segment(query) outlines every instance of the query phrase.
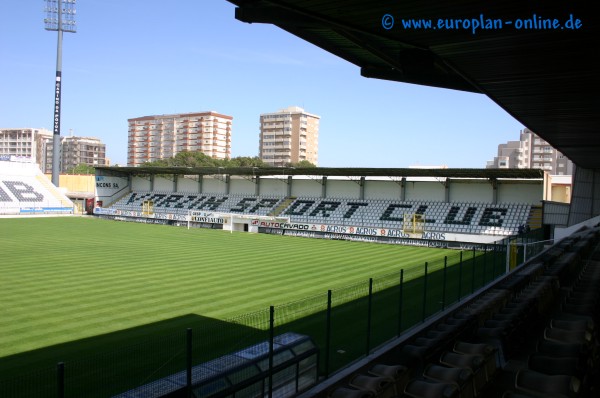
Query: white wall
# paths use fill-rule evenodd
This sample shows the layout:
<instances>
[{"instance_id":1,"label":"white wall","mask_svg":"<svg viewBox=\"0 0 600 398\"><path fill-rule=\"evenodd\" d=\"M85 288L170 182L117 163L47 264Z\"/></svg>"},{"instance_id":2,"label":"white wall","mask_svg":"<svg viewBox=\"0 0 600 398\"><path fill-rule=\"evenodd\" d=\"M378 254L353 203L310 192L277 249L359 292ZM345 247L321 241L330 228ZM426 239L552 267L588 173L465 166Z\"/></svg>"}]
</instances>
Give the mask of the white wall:
<instances>
[{"instance_id":1,"label":"white wall","mask_svg":"<svg viewBox=\"0 0 600 398\"><path fill-rule=\"evenodd\" d=\"M230 191L229 189L230 194L241 195L249 195L253 196L255 194L256 184L248 179L240 177L232 176L230 182Z\"/></svg>"},{"instance_id":2,"label":"white wall","mask_svg":"<svg viewBox=\"0 0 600 398\"><path fill-rule=\"evenodd\" d=\"M287 192L288 186L286 182L288 180L282 180L282 178L260 178L260 194L264 196L279 196L283 197L287 196Z\"/></svg>"},{"instance_id":3,"label":"white wall","mask_svg":"<svg viewBox=\"0 0 600 398\"><path fill-rule=\"evenodd\" d=\"M193 193L199 193L199 184L197 180L180 176L178 180L178 192Z\"/></svg>"},{"instance_id":4,"label":"white wall","mask_svg":"<svg viewBox=\"0 0 600 398\"><path fill-rule=\"evenodd\" d=\"M498 184L497 203L506 203L513 202L535 204L540 204L543 197L543 188L541 183L522 183L510 184L501 182Z\"/></svg>"},{"instance_id":5,"label":"white wall","mask_svg":"<svg viewBox=\"0 0 600 398\"><path fill-rule=\"evenodd\" d=\"M210 176L205 176L203 180L202 187L203 193L225 194L226 188L225 178L223 175L223 182L219 179L208 177Z\"/></svg>"},{"instance_id":6,"label":"white wall","mask_svg":"<svg viewBox=\"0 0 600 398\"><path fill-rule=\"evenodd\" d=\"M150 181L148 177L143 177L133 176L132 179L132 190L135 191L149 191L151 190L150 185L151 187Z\"/></svg>"},{"instance_id":7,"label":"white wall","mask_svg":"<svg viewBox=\"0 0 600 398\"><path fill-rule=\"evenodd\" d=\"M358 199L360 195L360 186L357 181L342 180L338 180L328 179L326 187L327 189L327 197L332 198L347 198Z\"/></svg>"},{"instance_id":8,"label":"white wall","mask_svg":"<svg viewBox=\"0 0 600 398\"><path fill-rule=\"evenodd\" d=\"M539 204L543 195L543 184L539 181L526 183L518 182L506 182L500 181L498 185L497 196L498 203L520 203ZM478 180L471 183L459 182L451 182L449 194L450 202L492 202L493 192L491 184L486 180ZM445 198L445 187L442 181L412 181L408 180L406 184L406 193L405 200L410 201L438 201L443 202ZM387 180L372 180L366 179L364 189L365 199L381 199L400 200L402 188L399 181ZM357 181L335 179L332 177L327 179L327 198L359 198L360 192L360 186ZM291 196L321 198L322 190L321 178L295 178L292 182ZM287 175L279 178L260 178L260 195L265 196L273 196L286 197L288 192ZM256 192L254 182L244 178L233 176L230 181L229 194L234 195L246 195L253 196ZM204 176L202 183L202 194L225 194L226 190L225 182L210 176ZM195 179L179 177L178 192L198 193L198 183ZM150 191L150 182L147 177L132 177L132 191ZM173 188L173 181L160 177L156 177L154 183L154 190L171 192Z\"/></svg>"},{"instance_id":9,"label":"white wall","mask_svg":"<svg viewBox=\"0 0 600 398\"><path fill-rule=\"evenodd\" d=\"M397 199L401 197L401 186L399 181L395 182L391 180L384 181L368 180L368 178L365 182L364 193L365 199L389 199L393 198Z\"/></svg>"},{"instance_id":10,"label":"white wall","mask_svg":"<svg viewBox=\"0 0 600 398\"><path fill-rule=\"evenodd\" d=\"M406 181L406 190L405 201L412 201L422 200L426 201L439 201L443 202L445 199L445 188L443 182L433 181Z\"/></svg>"},{"instance_id":11,"label":"white wall","mask_svg":"<svg viewBox=\"0 0 600 398\"><path fill-rule=\"evenodd\" d=\"M316 179L304 179L294 180L292 184L292 196L300 197L304 196L317 197L321 197L322 193L322 188L321 179L317 177ZM334 193L333 189L331 192L329 192L330 195Z\"/></svg>"},{"instance_id":12,"label":"white wall","mask_svg":"<svg viewBox=\"0 0 600 398\"><path fill-rule=\"evenodd\" d=\"M154 182L154 191L173 192L174 183L171 179L167 179L163 177L155 177ZM169 177L172 178L172 176Z\"/></svg>"},{"instance_id":13,"label":"white wall","mask_svg":"<svg viewBox=\"0 0 600 398\"><path fill-rule=\"evenodd\" d=\"M456 182L451 182L449 190L449 198L450 202L486 202L491 203L493 199L493 189L491 184L487 181L477 180L479 181L470 183Z\"/></svg>"}]
</instances>

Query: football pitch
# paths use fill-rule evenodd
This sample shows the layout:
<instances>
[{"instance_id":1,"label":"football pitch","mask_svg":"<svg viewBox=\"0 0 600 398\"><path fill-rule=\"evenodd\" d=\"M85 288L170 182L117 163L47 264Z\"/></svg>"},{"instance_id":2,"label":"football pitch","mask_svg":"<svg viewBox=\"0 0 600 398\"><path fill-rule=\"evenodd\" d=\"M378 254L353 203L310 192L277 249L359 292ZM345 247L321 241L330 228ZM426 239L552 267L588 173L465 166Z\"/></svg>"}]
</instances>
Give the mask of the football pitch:
<instances>
[{"instance_id":1,"label":"football pitch","mask_svg":"<svg viewBox=\"0 0 600 398\"><path fill-rule=\"evenodd\" d=\"M37 368L51 367L59 361L77 360L164 336L182 332L189 327L202 327L202 323L231 324L230 320L275 306L297 301L384 275L398 273L403 268L408 281L412 271L421 276L424 261L442 263L444 256L456 255L456 251L405 246L267 235L120 222L83 217L53 217L49 218L0 219L0 241L2 245L0 272L0 380L17 376ZM269 324L251 325L237 320L234 327L251 330L267 329ZM218 352L227 352L229 347L221 347Z\"/></svg>"}]
</instances>

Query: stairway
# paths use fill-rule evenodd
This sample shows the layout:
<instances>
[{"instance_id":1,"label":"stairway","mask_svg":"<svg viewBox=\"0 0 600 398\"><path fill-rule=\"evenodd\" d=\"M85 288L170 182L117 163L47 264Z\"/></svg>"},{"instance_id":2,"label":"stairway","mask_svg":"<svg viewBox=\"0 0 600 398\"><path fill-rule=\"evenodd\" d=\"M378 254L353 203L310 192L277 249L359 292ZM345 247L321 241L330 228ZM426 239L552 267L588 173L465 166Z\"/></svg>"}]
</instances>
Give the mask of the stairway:
<instances>
[{"instance_id":1,"label":"stairway","mask_svg":"<svg viewBox=\"0 0 600 398\"><path fill-rule=\"evenodd\" d=\"M275 209L268 213L268 217L269 216L275 217L280 215L280 213L284 211L293 201L297 199L298 198L294 196L290 196L290 197L285 198Z\"/></svg>"},{"instance_id":2,"label":"stairway","mask_svg":"<svg viewBox=\"0 0 600 398\"><path fill-rule=\"evenodd\" d=\"M61 206L66 207L73 207L73 203L63 194L61 193L55 185L51 183L45 175L41 174L37 174L35 177L54 198L59 202Z\"/></svg>"},{"instance_id":3,"label":"stairway","mask_svg":"<svg viewBox=\"0 0 600 398\"><path fill-rule=\"evenodd\" d=\"M540 205L534 205L536 206L532 206L527 220L527 224L531 230L533 230L541 228L543 223L543 217L542 206Z\"/></svg>"}]
</instances>

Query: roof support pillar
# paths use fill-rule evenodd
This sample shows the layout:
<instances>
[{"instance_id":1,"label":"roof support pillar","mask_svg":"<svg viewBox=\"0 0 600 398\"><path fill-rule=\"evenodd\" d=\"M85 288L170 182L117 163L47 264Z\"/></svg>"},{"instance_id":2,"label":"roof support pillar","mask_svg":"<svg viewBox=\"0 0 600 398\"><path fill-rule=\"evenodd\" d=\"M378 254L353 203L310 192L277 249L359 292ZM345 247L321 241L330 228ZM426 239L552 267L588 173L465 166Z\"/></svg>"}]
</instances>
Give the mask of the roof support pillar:
<instances>
[{"instance_id":1,"label":"roof support pillar","mask_svg":"<svg viewBox=\"0 0 600 398\"><path fill-rule=\"evenodd\" d=\"M365 183L366 179L365 176L361 176L360 178L359 185L359 198L360 200L364 200L365 192Z\"/></svg>"},{"instance_id":2,"label":"roof support pillar","mask_svg":"<svg viewBox=\"0 0 600 398\"><path fill-rule=\"evenodd\" d=\"M492 202L493 204L497 204L498 200L498 182L496 178L491 178L490 180L492 187Z\"/></svg>"},{"instance_id":3,"label":"roof support pillar","mask_svg":"<svg viewBox=\"0 0 600 398\"><path fill-rule=\"evenodd\" d=\"M260 196L260 176L256 176L254 179L255 187L255 196Z\"/></svg>"},{"instance_id":4,"label":"roof support pillar","mask_svg":"<svg viewBox=\"0 0 600 398\"><path fill-rule=\"evenodd\" d=\"M401 189L400 195L400 199L401 201L405 201L406 199L406 177L402 177L400 185Z\"/></svg>"},{"instance_id":5,"label":"roof support pillar","mask_svg":"<svg viewBox=\"0 0 600 398\"><path fill-rule=\"evenodd\" d=\"M322 191L321 196L322 198L326 198L327 192L327 178L328 177L324 176L322 178Z\"/></svg>"}]
</instances>

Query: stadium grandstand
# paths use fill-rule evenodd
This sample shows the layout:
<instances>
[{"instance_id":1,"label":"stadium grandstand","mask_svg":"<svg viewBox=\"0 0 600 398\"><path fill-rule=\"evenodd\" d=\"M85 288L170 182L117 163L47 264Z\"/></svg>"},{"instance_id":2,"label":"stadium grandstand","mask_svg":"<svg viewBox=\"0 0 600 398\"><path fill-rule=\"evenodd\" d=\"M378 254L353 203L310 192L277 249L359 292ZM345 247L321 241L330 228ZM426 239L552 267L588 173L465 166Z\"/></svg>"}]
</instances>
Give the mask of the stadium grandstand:
<instances>
[{"instance_id":1,"label":"stadium grandstand","mask_svg":"<svg viewBox=\"0 0 600 398\"><path fill-rule=\"evenodd\" d=\"M37 164L10 156L0 158L0 216L46 215L51 214L73 214L73 203L62 191L53 185L47 177L42 173Z\"/></svg>"},{"instance_id":2,"label":"stadium grandstand","mask_svg":"<svg viewBox=\"0 0 600 398\"><path fill-rule=\"evenodd\" d=\"M235 18L248 23L271 23L359 66L363 76L484 94L571 159L575 165L571 204L563 205L543 201L544 175L537 170L405 169L294 169L290 168L208 169L101 167L96 168L96 214L99 218L236 231L458 248L512 241L525 228L543 230L544 249L518 264L503 275L367 353L334 374L303 375L302 366L322 354L309 338L292 333L269 338L269 342L226 356L211 368L228 365L231 373L209 385L198 387L207 377L207 367L197 367L124 393L121 397L258 396L345 398L396 397L443 398L599 397L599 382L600 262L600 142L595 137L600 116L597 111L599 80L590 53L596 48L597 26L584 22L585 29L570 32L528 29L518 32L509 29L481 32L477 35L459 30L407 30L382 28L383 16L427 18L481 14L481 3L435 4L417 1L259 0L228 0L237 6ZM0 212L7 214L68 212L69 203L31 165L0 160ZM572 1L562 5L543 3L524 9L523 2L511 0L486 4L485 12L510 20L524 18L523 12L549 16L558 13L592 19L591 2ZM251 381L239 381L244 374L239 364L253 357ZM282 373L294 380L275 392L273 381ZM274 357L283 352L291 367L283 369ZM260 392L251 396L248 383L259 380ZM306 356L297 354L302 343Z\"/></svg>"},{"instance_id":3,"label":"stadium grandstand","mask_svg":"<svg viewBox=\"0 0 600 398\"><path fill-rule=\"evenodd\" d=\"M124 219L149 218L167 223L193 225L200 223L211 228L240 231L319 236L327 234L338 239L363 240L368 237L383 241L389 238L410 240L415 238L430 241L492 243L539 225L536 216L541 210L544 174L537 170L502 171L496 170L365 169L324 168L304 169L272 169L158 168L99 167L96 172L98 199L103 205L94 212L103 217Z\"/></svg>"}]
</instances>

